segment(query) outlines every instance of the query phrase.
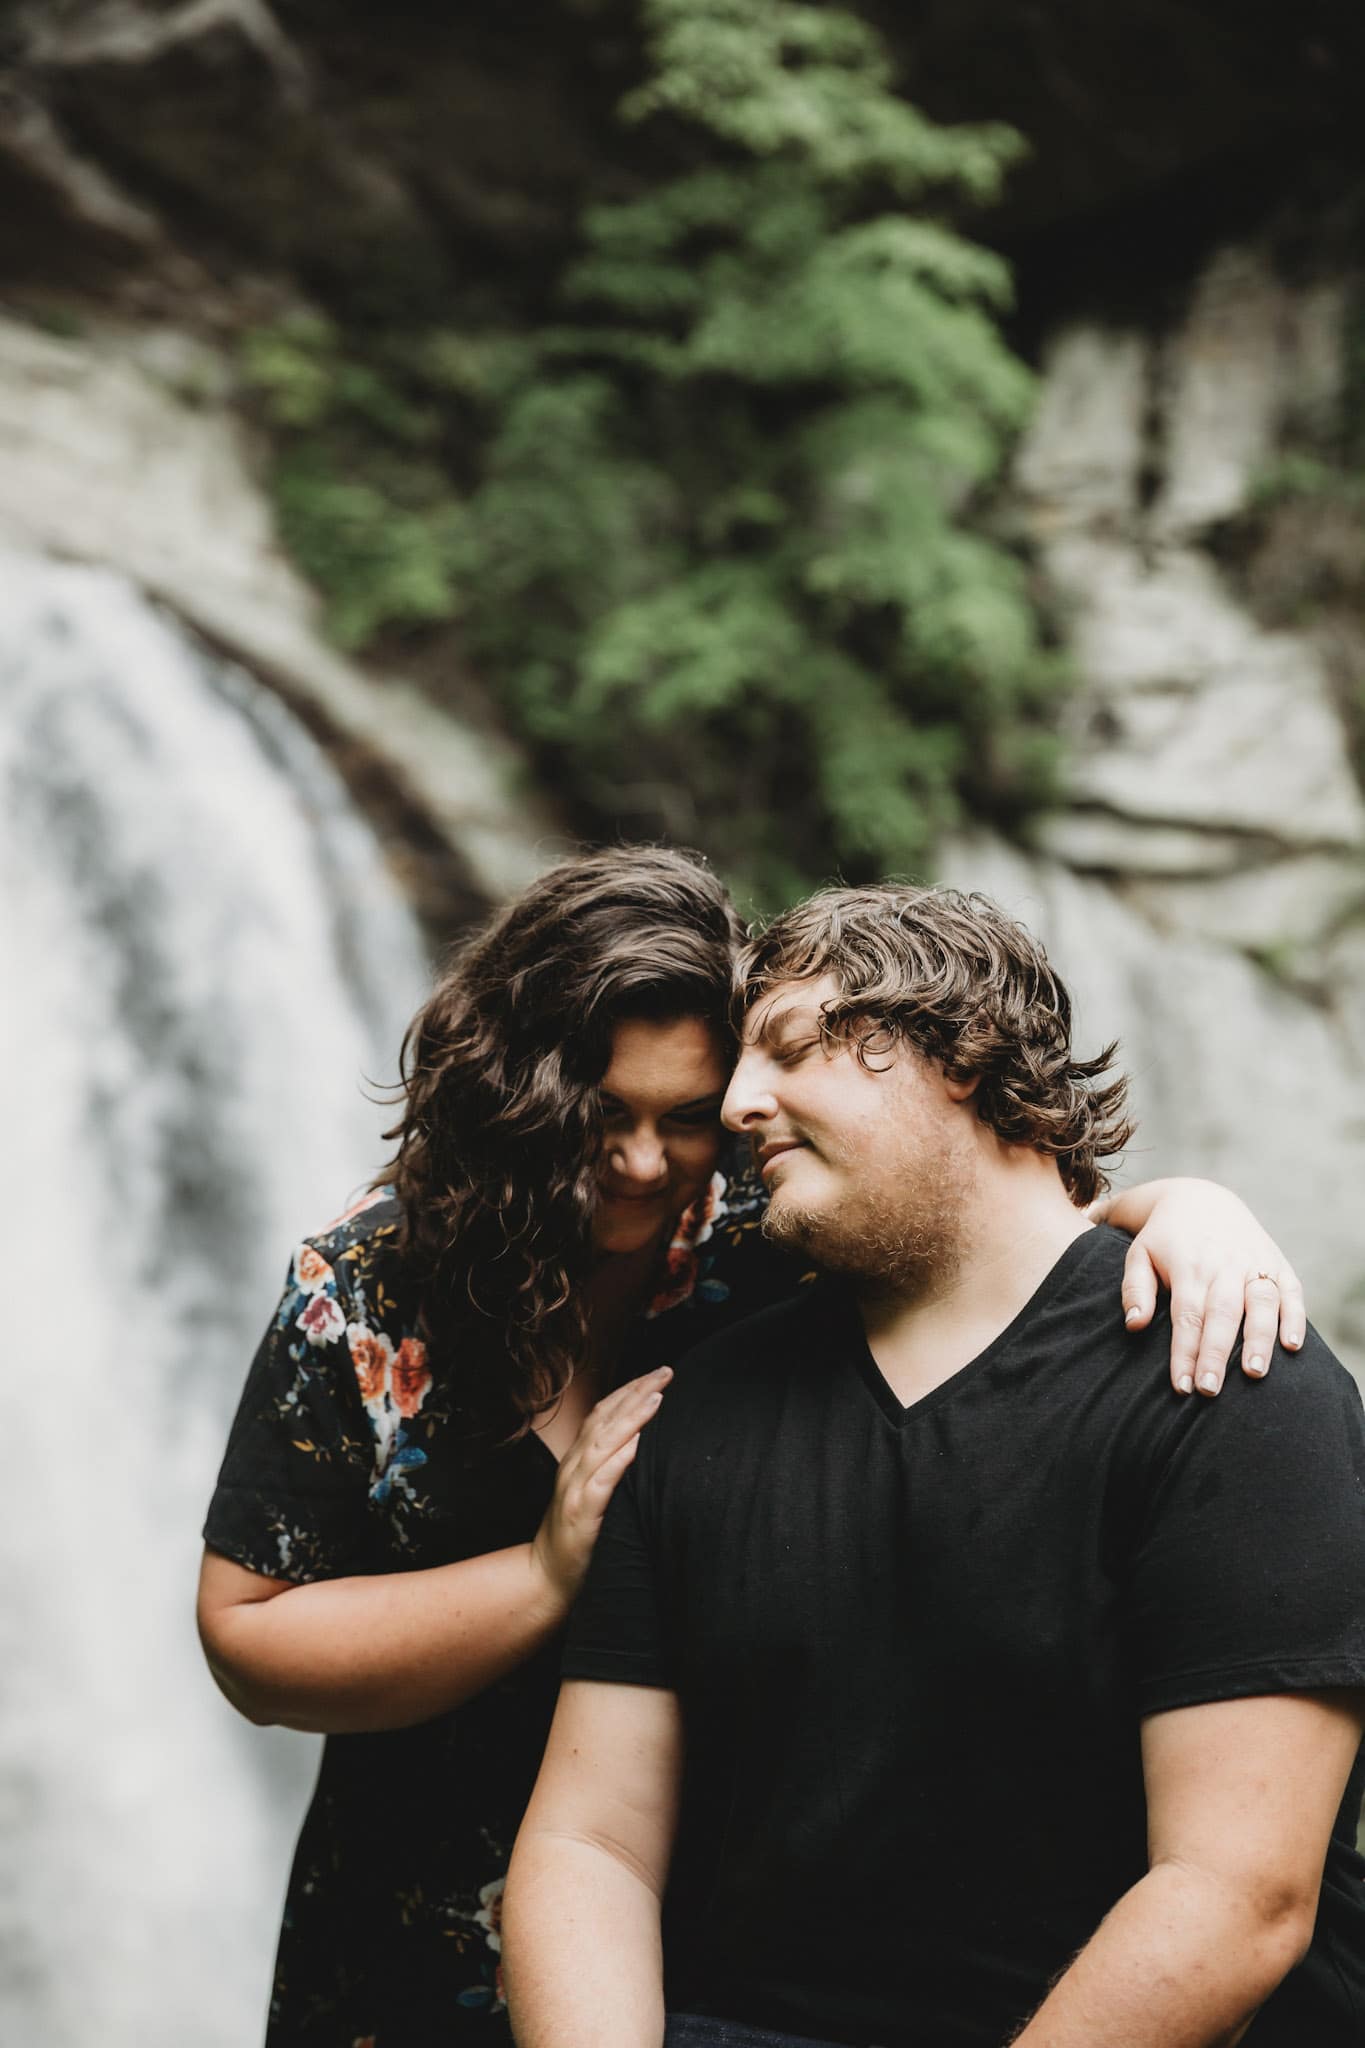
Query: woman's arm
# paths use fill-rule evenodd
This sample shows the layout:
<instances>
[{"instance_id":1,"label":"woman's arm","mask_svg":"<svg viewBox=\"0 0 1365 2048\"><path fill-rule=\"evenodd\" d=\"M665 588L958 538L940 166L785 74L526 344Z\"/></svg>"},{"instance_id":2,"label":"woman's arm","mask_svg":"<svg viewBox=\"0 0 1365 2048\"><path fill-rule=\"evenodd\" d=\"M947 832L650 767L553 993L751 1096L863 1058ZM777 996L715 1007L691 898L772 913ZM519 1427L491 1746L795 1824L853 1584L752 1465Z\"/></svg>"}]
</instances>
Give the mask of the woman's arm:
<instances>
[{"instance_id":1,"label":"woman's arm","mask_svg":"<svg viewBox=\"0 0 1365 2048\"><path fill-rule=\"evenodd\" d=\"M635 1455L640 1430L657 1408L670 1373L666 1367L627 1384L593 1408L560 1465L554 1497L533 1542L426 1570L298 1583L262 1576L206 1549L200 1579L197 1619L206 1656L220 1690L247 1719L324 1733L367 1732L413 1725L461 1704L530 1656L561 1625L579 1585L613 1489Z\"/></svg>"},{"instance_id":2,"label":"woman's arm","mask_svg":"<svg viewBox=\"0 0 1365 2048\"><path fill-rule=\"evenodd\" d=\"M414 1725L456 1706L525 1660L557 1628L567 1612L535 1569L530 1544L423 1571L313 1582L305 1585L264 1578L206 1549L199 1582L198 1621L205 1654L218 1687L236 1708L259 1726L275 1724L322 1733L368 1732Z\"/></svg>"},{"instance_id":3,"label":"woman's arm","mask_svg":"<svg viewBox=\"0 0 1365 2048\"><path fill-rule=\"evenodd\" d=\"M1160 1285L1170 1291L1172 1327L1171 1379L1178 1393L1218 1394L1232 1349L1242 1328L1242 1368L1249 1376L1261 1377L1268 1369L1277 1333L1284 1348L1293 1351L1303 1344L1306 1326L1303 1287L1288 1260L1239 1197L1214 1182L1198 1179L1170 1178L1147 1182L1101 1199L1087 1210L1091 1218L1136 1234L1126 1264L1122 1295L1127 1326L1135 1332L1151 1323Z\"/></svg>"}]
</instances>

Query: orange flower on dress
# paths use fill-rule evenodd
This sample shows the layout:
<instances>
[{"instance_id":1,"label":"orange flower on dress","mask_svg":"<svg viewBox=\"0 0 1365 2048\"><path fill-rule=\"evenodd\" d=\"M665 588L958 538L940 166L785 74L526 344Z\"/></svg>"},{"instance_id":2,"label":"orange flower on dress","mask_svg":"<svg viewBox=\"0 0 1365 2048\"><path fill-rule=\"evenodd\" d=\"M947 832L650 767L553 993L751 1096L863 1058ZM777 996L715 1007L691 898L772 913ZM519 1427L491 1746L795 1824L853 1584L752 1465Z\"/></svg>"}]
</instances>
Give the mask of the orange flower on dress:
<instances>
[{"instance_id":1,"label":"orange flower on dress","mask_svg":"<svg viewBox=\"0 0 1365 2048\"><path fill-rule=\"evenodd\" d=\"M431 1384L431 1376L426 1367L426 1346L420 1339L404 1336L392 1364L392 1392L395 1405L403 1418L410 1418L417 1413Z\"/></svg>"},{"instance_id":2,"label":"orange flower on dress","mask_svg":"<svg viewBox=\"0 0 1365 2048\"><path fill-rule=\"evenodd\" d=\"M367 1404L383 1399L394 1357L392 1341L385 1333L372 1331L365 1323L353 1323L347 1326L347 1338L353 1364L363 1401Z\"/></svg>"},{"instance_id":3,"label":"orange flower on dress","mask_svg":"<svg viewBox=\"0 0 1365 2048\"><path fill-rule=\"evenodd\" d=\"M334 1277L330 1264L310 1243L304 1243L298 1247L294 1260L294 1275L297 1286L304 1292L315 1294Z\"/></svg>"}]
</instances>

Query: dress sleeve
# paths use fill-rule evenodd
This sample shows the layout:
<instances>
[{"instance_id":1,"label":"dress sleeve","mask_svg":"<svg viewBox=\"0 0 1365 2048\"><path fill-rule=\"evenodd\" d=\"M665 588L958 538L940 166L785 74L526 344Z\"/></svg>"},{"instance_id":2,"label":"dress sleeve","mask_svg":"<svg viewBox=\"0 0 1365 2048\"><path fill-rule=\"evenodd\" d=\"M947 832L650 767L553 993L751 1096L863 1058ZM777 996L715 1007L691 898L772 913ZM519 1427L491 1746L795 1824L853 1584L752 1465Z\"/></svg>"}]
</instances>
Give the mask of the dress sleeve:
<instances>
[{"instance_id":1,"label":"dress sleeve","mask_svg":"<svg viewBox=\"0 0 1365 2048\"><path fill-rule=\"evenodd\" d=\"M637 1470L631 1467L615 1488L592 1557L585 1583L572 1612L562 1668L563 1677L667 1688L674 1683L669 1669L650 1546L643 1526Z\"/></svg>"},{"instance_id":2,"label":"dress sleeve","mask_svg":"<svg viewBox=\"0 0 1365 2048\"><path fill-rule=\"evenodd\" d=\"M1181 1403L1156 1458L1146 1460L1141 1518L1130 1560L1129 1609L1139 1709L1143 1715L1224 1698L1365 1685L1365 1419L1357 1386L1312 1331L1297 1358L1278 1354L1269 1379L1254 1383L1232 1374L1220 1404Z\"/></svg>"},{"instance_id":3,"label":"dress sleeve","mask_svg":"<svg viewBox=\"0 0 1365 2048\"><path fill-rule=\"evenodd\" d=\"M208 1546L256 1573L302 1583L364 1569L370 1529L368 1505L372 1442L346 1331L351 1318L346 1279L311 1243L302 1243L294 1255L281 1301L255 1355L231 1431L203 1533Z\"/></svg>"}]
</instances>

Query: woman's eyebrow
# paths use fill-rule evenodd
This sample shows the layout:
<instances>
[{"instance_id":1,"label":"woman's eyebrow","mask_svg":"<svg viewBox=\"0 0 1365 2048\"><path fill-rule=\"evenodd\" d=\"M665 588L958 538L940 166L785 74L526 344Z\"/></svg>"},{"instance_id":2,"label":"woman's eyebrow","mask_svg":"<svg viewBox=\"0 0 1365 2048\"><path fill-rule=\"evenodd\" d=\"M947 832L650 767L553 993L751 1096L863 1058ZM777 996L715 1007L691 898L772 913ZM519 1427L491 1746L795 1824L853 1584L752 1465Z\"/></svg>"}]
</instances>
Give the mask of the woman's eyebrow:
<instances>
[{"instance_id":1,"label":"woman's eyebrow","mask_svg":"<svg viewBox=\"0 0 1365 2048\"><path fill-rule=\"evenodd\" d=\"M704 1095L682 1102L671 1104L665 1113L670 1114L720 1103L724 1099L725 1089L716 1089ZM624 1100L609 1090L599 1090L599 1100L603 1105L614 1104L625 1107Z\"/></svg>"}]
</instances>

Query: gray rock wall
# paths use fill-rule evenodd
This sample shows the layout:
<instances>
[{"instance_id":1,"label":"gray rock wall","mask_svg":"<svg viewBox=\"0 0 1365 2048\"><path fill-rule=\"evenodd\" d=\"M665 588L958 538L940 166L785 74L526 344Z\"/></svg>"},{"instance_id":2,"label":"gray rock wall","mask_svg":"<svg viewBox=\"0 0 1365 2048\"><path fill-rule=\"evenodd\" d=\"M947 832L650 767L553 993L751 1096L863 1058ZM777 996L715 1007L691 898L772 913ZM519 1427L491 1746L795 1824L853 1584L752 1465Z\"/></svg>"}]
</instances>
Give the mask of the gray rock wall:
<instances>
[{"instance_id":1,"label":"gray rock wall","mask_svg":"<svg viewBox=\"0 0 1365 2048\"><path fill-rule=\"evenodd\" d=\"M1253 248L1223 249L1207 264L1181 323L1165 334L1081 323L1055 334L1045 354L1043 399L1017 465L1017 485L1048 576L1063 609L1081 686L1069 712L1068 802L1042 822L1030 856L985 837L957 843L944 862L950 880L987 890L1040 928L1078 994L1082 1031L1089 1043L1118 1034L1133 1081L1141 1128L1125 1178L1185 1170L1227 1180L1262 1214L1306 1279L1313 1317L1359 1373L1365 1369L1365 808L1325 659L1310 634L1263 630L1209 549L1222 523L1244 511L1273 452L1309 411L1333 406L1341 373L1341 293L1326 286L1291 292Z\"/></svg>"}]
</instances>

